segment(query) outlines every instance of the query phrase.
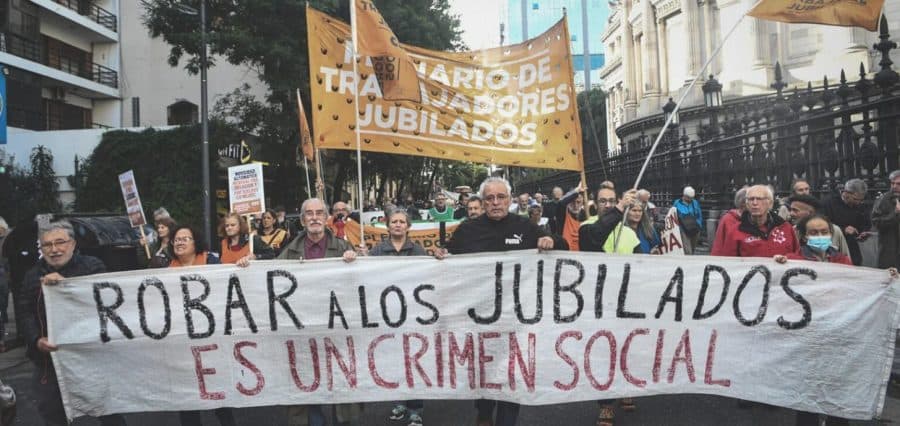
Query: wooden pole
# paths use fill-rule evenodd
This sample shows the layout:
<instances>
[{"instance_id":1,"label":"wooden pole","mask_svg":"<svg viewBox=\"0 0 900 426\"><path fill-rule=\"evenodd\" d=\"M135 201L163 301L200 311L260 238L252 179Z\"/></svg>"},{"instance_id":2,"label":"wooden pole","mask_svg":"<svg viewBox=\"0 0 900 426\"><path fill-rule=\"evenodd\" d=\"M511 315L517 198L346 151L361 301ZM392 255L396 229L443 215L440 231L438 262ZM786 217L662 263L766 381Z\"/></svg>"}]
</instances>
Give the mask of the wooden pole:
<instances>
[{"instance_id":1,"label":"wooden pole","mask_svg":"<svg viewBox=\"0 0 900 426\"><path fill-rule=\"evenodd\" d=\"M142 238L143 246L144 246L146 255L148 260L152 258L150 251L149 246L147 242L145 233L142 225L138 227Z\"/></svg>"}]
</instances>

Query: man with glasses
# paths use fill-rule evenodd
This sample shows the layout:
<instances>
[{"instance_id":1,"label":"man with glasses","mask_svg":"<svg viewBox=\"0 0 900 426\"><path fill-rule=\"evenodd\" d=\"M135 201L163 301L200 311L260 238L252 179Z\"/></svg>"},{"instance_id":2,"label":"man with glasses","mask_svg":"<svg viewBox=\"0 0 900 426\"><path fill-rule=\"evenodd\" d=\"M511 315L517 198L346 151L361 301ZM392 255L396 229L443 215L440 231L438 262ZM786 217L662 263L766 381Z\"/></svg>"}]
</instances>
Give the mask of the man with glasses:
<instances>
[{"instance_id":1,"label":"man with glasses","mask_svg":"<svg viewBox=\"0 0 900 426\"><path fill-rule=\"evenodd\" d=\"M622 198L617 198L615 190L606 185L601 185L596 195L595 202L598 212L597 217L588 220L579 228L579 241L580 251L600 252L607 238L618 223L622 221L625 207L635 202L637 195L635 190L629 190L622 194Z\"/></svg>"},{"instance_id":2,"label":"man with glasses","mask_svg":"<svg viewBox=\"0 0 900 426\"><path fill-rule=\"evenodd\" d=\"M42 257L25 275L17 302L16 313L23 316L21 324L28 357L35 363L35 370L32 386L37 398L39 412L47 425L68 425L57 380L50 354L58 349L47 337L46 321L46 310L41 286L57 284L66 278L90 275L105 272L105 265L97 258L76 254L75 234L72 226L67 220L50 223L39 231L39 241ZM99 417L100 425L125 425L124 418L119 414Z\"/></svg>"},{"instance_id":3,"label":"man with glasses","mask_svg":"<svg viewBox=\"0 0 900 426\"><path fill-rule=\"evenodd\" d=\"M436 257L441 258L449 254L455 254L534 249L551 250L549 249L566 250L569 246L560 238L555 238L525 217L510 213L509 208L511 204L511 189L509 183L501 178L489 177L481 185L479 194L484 204L484 214L459 225L445 249L436 252ZM520 405L506 401L479 400L475 403L478 411L477 421L479 426L484 425L509 426L516 424ZM495 405L497 410L495 423L493 420Z\"/></svg>"},{"instance_id":4,"label":"man with glasses","mask_svg":"<svg viewBox=\"0 0 900 426\"><path fill-rule=\"evenodd\" d=\"M336 237L326 226L329 215L325 202L317 198L310 198L302 203L300 211L302 224L304 228L283 250L277 258L288 260L334 258L341 257L346 262L351 262L355 260L357 255L350 244L344 240ZM308 424L312 426L323 426L327 423L322 405L306 405L288 406L288 424ZM359 419L360 410L358 404L338 404L336 408L339 421L349 421Z\"/></svg>"},{"instance_id":5,"label":"man with glasses","mask_svg":"<svg viewBox=\"0 0 900 426\"><path fill-rule=\"evenodd\" d=\"M868 189L866 183L860 179L850 179L845 184L838 198L831 198L824 203L822 213L841 229L845 237L853 264L857 266L862 265L862 257L859 242L868 238L871 234L868 230L872 227L870 212L863 204Z\"/></svg>"},{"instance_id":6,"label":"man with glasses","mask_svg":"<svg viewBox=\"0 0 900 426\"><path fill-rule=\"evenodd\" d=\"M720 256L749 257L766 257L770 258L776 255L785 255L791 253L799 253L800 244L790 223L778 216L769 213L774 203L774 195L770 187L763 185L756 185L748 188L746 192L746 210L741 213L740 221L720 222L721 238L716 244L716 249L710 254Z\"/></svg>"}]
</instances>

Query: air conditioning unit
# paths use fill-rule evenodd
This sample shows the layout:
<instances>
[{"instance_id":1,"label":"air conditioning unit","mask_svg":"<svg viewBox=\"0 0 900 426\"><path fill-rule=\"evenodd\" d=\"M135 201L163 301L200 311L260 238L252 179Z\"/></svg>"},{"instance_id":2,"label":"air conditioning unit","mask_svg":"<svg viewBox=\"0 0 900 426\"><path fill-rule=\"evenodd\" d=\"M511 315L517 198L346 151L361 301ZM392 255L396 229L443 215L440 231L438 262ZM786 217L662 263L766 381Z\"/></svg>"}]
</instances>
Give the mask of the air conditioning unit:
<instances>
[{"instance_id":1,"label":"air conditioning unit","mask_svg":"<svg viewBox=\"0 0 900 426\"><path fill-rule=\"evenodd\" d=\"M66 89L63 87L55 87L51 89L51 91L52 99L57 100L65 100L66 96Z\"/></svg>"}]
</instances>

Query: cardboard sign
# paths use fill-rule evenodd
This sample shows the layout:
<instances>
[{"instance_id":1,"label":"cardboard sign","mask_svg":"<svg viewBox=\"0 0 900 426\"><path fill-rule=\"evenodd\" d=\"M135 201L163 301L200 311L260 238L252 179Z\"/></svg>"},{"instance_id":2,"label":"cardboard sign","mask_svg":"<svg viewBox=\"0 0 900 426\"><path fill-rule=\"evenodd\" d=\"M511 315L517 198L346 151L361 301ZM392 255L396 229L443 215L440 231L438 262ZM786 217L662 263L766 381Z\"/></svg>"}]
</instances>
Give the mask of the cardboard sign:
<instances>
[{"instance_id":1,"label":"cardboard sign","mask_svg":"<svg viewBox=\"0 0 900 426\"><path fill-rule=\"evenodd\" d=\"M138 227L147 224L138 191L135 178L132 169L119 175L119 181L124 200L129 221L132 227Z\"/></svg>"},{"instance_id":2,"label":"cardboard sign","mask_svg":"<svg viewBox=\"0 0 900 426\"><path fill-rule=\"evenodd\" d=\"M262 165L257 163L228 167L229 199L231 212L241 215L260 214L265 211L264 182L263 177Z\"/></svg>"}]
</instances>

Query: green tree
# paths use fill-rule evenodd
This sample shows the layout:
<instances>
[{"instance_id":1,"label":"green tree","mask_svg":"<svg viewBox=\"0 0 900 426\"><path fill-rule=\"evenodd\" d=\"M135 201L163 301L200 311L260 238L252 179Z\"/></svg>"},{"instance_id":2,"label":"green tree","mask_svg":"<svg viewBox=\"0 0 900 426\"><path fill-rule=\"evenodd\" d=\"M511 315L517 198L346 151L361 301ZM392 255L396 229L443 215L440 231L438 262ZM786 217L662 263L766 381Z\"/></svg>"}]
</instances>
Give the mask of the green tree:
<instances>
[{"instance_id":1,"label":"green tree","mask_svg":"<svg viewBox=\"0 0 900 426\"><path fill-rule=\"evenodd\" d=\"M272 198L288 206L297 206L305 190L305 177L296 160L298 140L295 89L300 88L308 111L312 111L309 101L309 66L305 14L306 0L263 0L243 1L207 0L209 51L234 64L250 65L258 70L260 78L270 89L265 100L255 100L249 95L239 93L222 103L218 112L222 117L229 116L243 128L254 128L253 132L269 143L264 146L279 160L274 168L275 180L292 184L279 186ZM379 9L400 40L406 43L437 50L455 50L465 48L460 38L459 18L449 14L449 0L384 0L377 2ZM196 17L179 12L178 3L199 7L199 0L141 0L145 8L144 23L153 37L161 37L171 46L168 59L170 65L177 66L184 61L188 73L199 72L200 35ZM393 156L389 161L378 159L365 160L375 154L366 153L364 157L366 180L384 182L385 177L409 179L409 174L399 174L397 170L409 171L418 170L427 162L422 158ZM356 180L355 153L335 150L325 154L325 178L329 187L341 189L347 181ZM349 2L334 0L311 0L308 5L349 22Z\"/></svg>"},{"instance_id":2,"label":"green tree","mask_svg":"<svg viewBox=\"0 0 900 426\"><path fill-rule=\"evenodd\" d=\"M41 145L34 147L29 159L31 167L29 174L29 192L34 200L34 207L38 213L56 213L60 212L62 206L59 200L59 183L56 177L53 167L53 154L49 149Z\"/></svg>"},{"instance_id":3,"label":"green tree","mask_svg":"<svg viewBox=\"0 0 900 426\"><path fill-rule=\"evenodd\" d=\"M31 191L32 186L29 174L15 162L15 158L6 156L4 151L0 149L0 165L3 169L0 173L0 214L12 227L21 221L33 217L36 212L35 201Z\"/></svg>"},{"instance_id":4,"label":"green tree","mask_svg":"<svg viewBox=\"0 0 900 426\"><path fill-rule=\"evenodd\" d=\"M577 101L579 108L579 115L582 127L582 131L583 151L586 157L586 164L595 162L599 160L598 151L606 155L607 150L606 123L606 105L605 100L606 94L599 88L594 88L590 90L581 92L577 96Z\"/></svg>"}]
</instances>

